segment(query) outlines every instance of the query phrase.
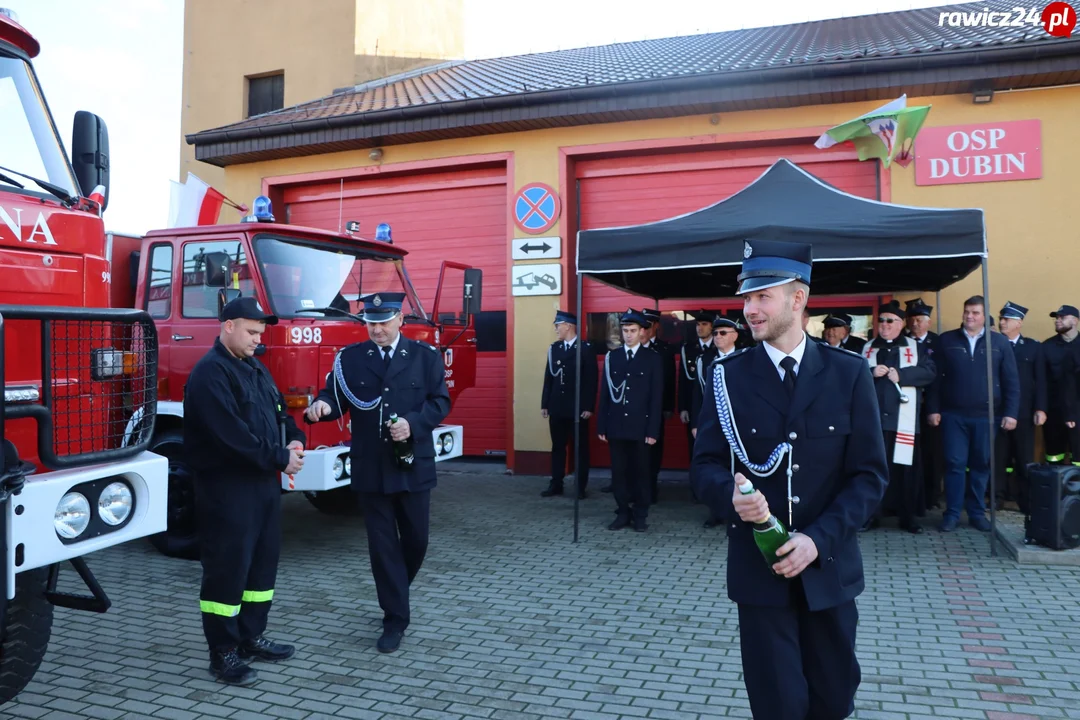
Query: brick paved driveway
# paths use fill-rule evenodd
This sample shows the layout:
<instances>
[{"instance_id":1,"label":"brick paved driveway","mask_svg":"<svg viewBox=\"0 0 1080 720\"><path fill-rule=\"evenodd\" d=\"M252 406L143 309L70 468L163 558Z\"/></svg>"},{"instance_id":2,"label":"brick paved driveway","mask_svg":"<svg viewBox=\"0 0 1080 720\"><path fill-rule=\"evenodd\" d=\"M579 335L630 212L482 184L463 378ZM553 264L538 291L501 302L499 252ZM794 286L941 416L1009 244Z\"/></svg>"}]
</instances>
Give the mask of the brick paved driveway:
<instances>
[{"instance_id":1,"label":"brick paved driveway","mask_svg":"<svg viewBox=\"0 0 1080 720\"><path fill-rule=\"evenodd\" d=\"M414 622L400 652L385 657L374 650L379 615L360 521L319 515L301 496L286 497L285 548L271 620L273 637L300 645L297 658L281 666L260 665L261 683L248 689L227 688L209 681L197 602L199 565L160 557L144 541L98 553L89 562L114 602L106 616L59 610L49 654L36 679L18 700L0 709L5 717L58 718L472 718L677 718L750 717L741 681L735 610L726 598L723 534L701 528L704 510L687 502L685 486L663 486L668 499L654 510L649 533L607 532L613 501L597 492L581 505L581 542L571 544L572 499L541 500L541 480L472 472L445 474L433 500L432 548L414 590ZM987 720L1080 717L1080 569L1019 567L1006 557L989 558L987 536L967 528L946 536L933 532L917 537L884 528L864 536L869 589L860 600L860 653L864 674L856 718L977 718Z\"/></svg>"}]
</instances>

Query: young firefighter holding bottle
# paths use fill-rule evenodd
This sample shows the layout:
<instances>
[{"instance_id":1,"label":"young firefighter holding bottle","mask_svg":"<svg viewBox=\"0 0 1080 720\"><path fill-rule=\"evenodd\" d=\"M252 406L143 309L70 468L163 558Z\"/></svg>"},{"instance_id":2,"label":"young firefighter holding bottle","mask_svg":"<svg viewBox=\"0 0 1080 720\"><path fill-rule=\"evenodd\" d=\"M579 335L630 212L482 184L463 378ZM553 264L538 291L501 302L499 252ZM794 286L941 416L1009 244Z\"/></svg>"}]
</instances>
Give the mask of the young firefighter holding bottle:
<instances>
[{"instance_id":1,"label":"young firefighter holding bottle","mask_svg":"<svg viewBox=\"0 0 1080 720\"><path fill-rule=\"evenodd\" d=\"M692 475L697 495L726 523L728 539L728 594L738 605L744 679L754 717L771 720L840 720L854 712L854 698L862 676L855 652L857 619L855 599L865 587L857 532L880 502L886 488L888 470L876 395L865 358L810 340L798 322L809 296L812 260L811 245L754 239L746 243L737 293L744 296L744 313L758 347L714 361L706 371L706 387L695 446Z\"/></svg>"}]
</instances>

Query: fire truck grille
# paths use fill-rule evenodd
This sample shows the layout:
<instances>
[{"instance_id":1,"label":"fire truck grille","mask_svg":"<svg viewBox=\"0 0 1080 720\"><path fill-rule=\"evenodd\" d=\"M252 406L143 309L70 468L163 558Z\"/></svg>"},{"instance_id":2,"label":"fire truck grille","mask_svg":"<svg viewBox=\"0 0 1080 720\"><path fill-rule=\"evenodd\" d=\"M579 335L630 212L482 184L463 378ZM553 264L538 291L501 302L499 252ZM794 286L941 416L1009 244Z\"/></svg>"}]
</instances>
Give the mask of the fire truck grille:
<instances>
[{"instance_id":1,"label":"fire truck grille","mask_svg":"<svg viewBox=\"0 0 1080 720\"><path fill-rule=\"evenodd\" d=\"M11 364L16 347L23 362L32 354L40 364L38 391L29 402L5 403L8 419L35 418L37 425L37 453L43 465L54 470L125 459L148 448L157 410L157 383L158 349L156 329L150 317L143 311L78 308L16 308L0 307L3 318L6 362Z\"/></svg>"}]
</instances>

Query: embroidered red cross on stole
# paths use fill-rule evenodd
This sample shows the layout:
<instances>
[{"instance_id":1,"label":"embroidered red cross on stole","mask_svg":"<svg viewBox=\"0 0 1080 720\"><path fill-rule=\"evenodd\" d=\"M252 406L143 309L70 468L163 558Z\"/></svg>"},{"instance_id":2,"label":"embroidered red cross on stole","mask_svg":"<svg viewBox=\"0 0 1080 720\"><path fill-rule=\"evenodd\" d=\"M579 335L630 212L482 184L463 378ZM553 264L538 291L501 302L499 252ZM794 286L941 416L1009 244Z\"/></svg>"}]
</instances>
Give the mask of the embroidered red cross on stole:
<instances>
[{"instance_id":1,"label":"embroidered red cross on stole","mask_svg":"<svg viewBox=\"0 0 1080 720\"><path fill-rule=\"evenodd\" d=\"M907 362L912 363L913 359L912 355L912 351L910 347L906 347L904 351Z\"/></svg>"}]
</instances>

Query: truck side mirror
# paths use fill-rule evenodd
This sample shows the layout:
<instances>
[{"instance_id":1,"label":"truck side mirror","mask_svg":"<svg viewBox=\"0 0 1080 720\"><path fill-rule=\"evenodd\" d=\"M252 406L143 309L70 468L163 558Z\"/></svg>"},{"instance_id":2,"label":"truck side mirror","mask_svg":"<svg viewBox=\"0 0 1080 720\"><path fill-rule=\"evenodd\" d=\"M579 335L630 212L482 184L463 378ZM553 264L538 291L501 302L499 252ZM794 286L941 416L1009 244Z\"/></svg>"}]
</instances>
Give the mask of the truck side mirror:
<instances>
[{"instance_id":1,"label":"truck side mirror","mask_svg":"<svg viewBox=\"0 0 1080 720\"><path fill-rule=\"evenodd\" d=\"M75 113L72 138L72 165L83 196L88 198L98 186L103 187L103 211L108 207L109 197L109 181L110 169L108 132L105 123L98 115L85 111L79 111Z\"/></svg>"},{"instance_id":2,"label":"truck side mirror","mask_svg":"<svg viewBox=\"0 0 1080 720\"><path fill-rule=\"evenodd\" d=\"M221 319L224 307L231 301L240 297L242 292L238 289L228 288L223 288L218 291L217 298L217 309L219 322Z\"/></svg>"},{"instance_id":3,"label":"truck side mirror","mask_svg":"<svg viewBox=\"0 0 1080 720\"><path fill-rule=\"evenodd\" d=\"M228 253L220 252L204 253L204 285L208 287L224 287L228 285L228 271L231 259Z\"/></svg>"},{"instance_id":4,"label":"truck side mirror","mask_svg":"<svg viewBox=\"0 0 1080 720\"><path fill-rule=\"evenodd\" d=\"M463 311L466 323L470 316L477 314L481 311L482 296L482 277L483 271L478 268L469 268L464 270Z\"/></svg>"}]
</instances>

